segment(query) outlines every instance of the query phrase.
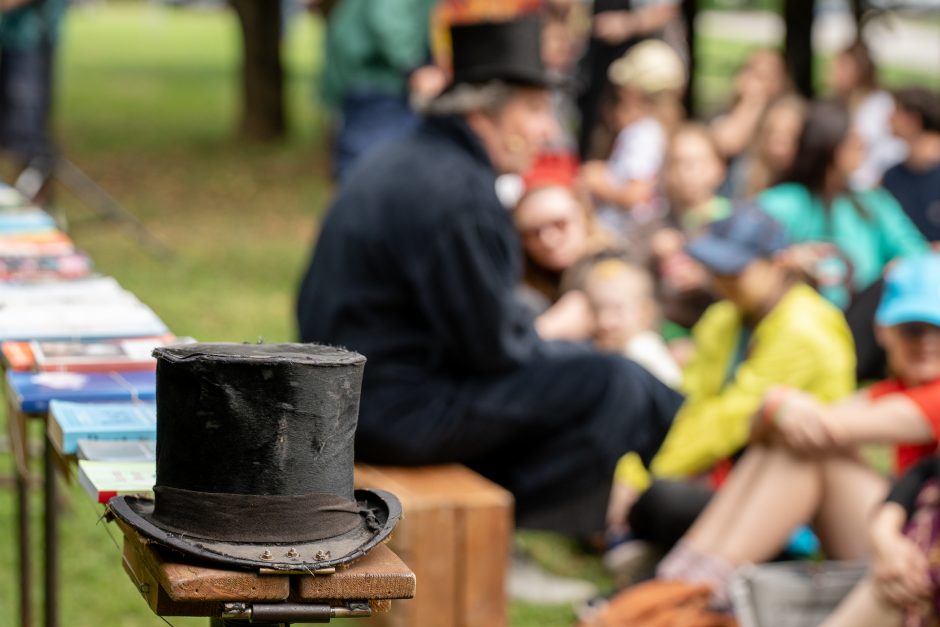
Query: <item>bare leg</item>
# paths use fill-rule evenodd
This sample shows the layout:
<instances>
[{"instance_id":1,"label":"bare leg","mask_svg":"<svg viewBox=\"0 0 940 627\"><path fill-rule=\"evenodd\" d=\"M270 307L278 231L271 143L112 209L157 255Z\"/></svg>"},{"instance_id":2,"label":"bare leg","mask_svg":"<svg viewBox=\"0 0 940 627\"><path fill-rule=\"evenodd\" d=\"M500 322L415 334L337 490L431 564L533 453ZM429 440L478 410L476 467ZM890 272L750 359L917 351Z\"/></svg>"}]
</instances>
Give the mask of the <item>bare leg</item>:
<instances>
[{"instance_id":1,"label":"bare leg","mask_svg":"<svg viewBox=\"0 0 940 627\"><path fill-rule=\"evenodd\" d=\"M718 494L686 536L686 540L697 550L717 556L733 564L741 564L767 561L780 551L795 528L811 519L819 506L823 491L821 464L817 459L796 456L783 447L764 446L746 454Z\"/></svg>"},{"instance_id":2,"label":"bare leg","mask_svg":"<svg viewBox=\"0 0 940 627\"><path fill-rule=\"evenodd\" d=\"M888 490L888 480L869 468L854 452L827 457L822 463L823 489L821 505L814 521L813 526L829 558L842 560L867 558L869 551L867 528L873 514L883 501Z\"/></svg>"},{"instance_id":3,"label":"bare leg","mask_svg":"<svg viewBox=\"0 0 940 627\"><path fill-rule=\"evenodd\" d=\"M699 549L708 550L718 545L727 530L733 526L742 504L748 500L755 485L759 485L763 480L764 463L769 449L763 445L756 445L750 447L735 465L733 472L729 475L719 491L715 494L687 532L684 539Z\"/></svg>"},{"instance_id":4,"label":"bare leg","mask_svg":"<svg viewBox=\"0 0 940 627\"><path fill-rule=\"evenodd\" d=\"M861 581L856 586L821 627L900 627L902 620L901 612L896 608L882 601L875 592L872 580L867 577Z\"/></svg>"}]
</instances>

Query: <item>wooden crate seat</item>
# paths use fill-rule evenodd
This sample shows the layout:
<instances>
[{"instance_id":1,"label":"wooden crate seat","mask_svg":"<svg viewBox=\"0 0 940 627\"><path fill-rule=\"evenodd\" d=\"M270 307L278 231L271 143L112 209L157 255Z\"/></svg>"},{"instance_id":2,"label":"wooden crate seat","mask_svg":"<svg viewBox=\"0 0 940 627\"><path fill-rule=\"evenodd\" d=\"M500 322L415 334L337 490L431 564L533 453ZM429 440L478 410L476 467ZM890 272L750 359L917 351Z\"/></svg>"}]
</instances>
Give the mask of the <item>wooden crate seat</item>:
<instances>
[{"instance_id":1,"label":"wooden crate seat","mask_svg":"<svg viewBox=\"0 0 940 627\"><path fill-rule=\"evenodd\" d=\"M505 581L509 560L513 522L513 500L510 492L459 464L415 467L395 467L357 464L355 470L356 487L386 489L401 499L403 516L388 545L416 573L417 587L414 599L396 604L391 612L373 617L368 623L385 627L504 627L507 623L507 605Z\"/></svg>"}]
</instances>

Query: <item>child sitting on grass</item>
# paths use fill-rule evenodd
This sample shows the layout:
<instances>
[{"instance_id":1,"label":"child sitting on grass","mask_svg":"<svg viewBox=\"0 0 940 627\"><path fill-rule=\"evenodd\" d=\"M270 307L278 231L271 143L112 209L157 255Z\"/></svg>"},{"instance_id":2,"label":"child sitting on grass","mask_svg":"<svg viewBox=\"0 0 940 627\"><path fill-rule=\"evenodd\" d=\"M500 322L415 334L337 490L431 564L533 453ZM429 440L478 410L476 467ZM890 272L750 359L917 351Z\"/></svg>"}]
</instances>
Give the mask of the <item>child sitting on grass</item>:
<instances>
[{"instance_id":1,"label":"child sitting on grass","mask_svg":"<svg viewBox=\"0 0 940 627\"><path fill-rule=\"evenodd\" d=\"M595 263L585 273L583 289L594 317L594 343L603 350L621 353L640 364L666 384L677 389L681 381L681 371L656 329L658 320L658 306L656 302L652 277L645 269L618 258L606 258Z\"/></svg>"},{"instance_id":2,"label":"child sitting on grass","mask_svg":"<svg viewBox=\"0 0 940 627\"><path fill-rule=\"evenodd\" d=\"M935 625L940 613L940 579L938 570L940 545L940 457L934 454L915 465L899 479L873 518L869 528L869 539L872 550L872 565L869 575L861 581L828 620L825 627L889 627L902 625L902 617L904 627L925 627Z\"/></svg>"},{"instance_id":3,"label":"child sitting on grass","mask_svg":"<svg viewBox=\"0 0 940 627\"><path fill-rule=\"evenodd\" d=\"M635 222L643 222L655 212L653 205L669 134L682 118L680 96L685 84L685 69L681 60L669 45L659 40L648 40L634 46L620 59L610 66L609 77L615 88L611 123L618 131L612 152L606 161L591 161L583 164L581 172L584 183L597 202L599 218L603 224L615 232L628 236Z\"/></svg>"},{"instance_id":4,"label":"child sitting on grass","mask_svg":"<svg viewBox=\"0 0 940 627\"><path fill-rule=\"evenodd\" d=\"M706 127L695 122L681 125L670 141L663 170L664 189L669 208L664 225L647 237L651 264L657 276L664 317L676 326L670 346L682 364L686 362L692 349L688 333L705 311L716 299L710 287L706 270L685 252L684 247L688 240L701 233L710 223L730 216L734 207L729 200L717 194L725 174L725 166L717 145Z\"/></svg>"},{"instance_id":5,"label":"child sitting on grass","mask_svg":"<svg viewBox=\"0 0 940 627\"><path fill-rule=\"evenodd\" d=\"M726 219L713 222L686 247L687 252L707 269L716 290L725 299L710 307L693 330L695 354L683 372L683 390L686 396L661 447L646 469L635 455L626 455L618 465L608 509L608 524L612 533L631 531L635 537L667 549L686 531L711 497L712 490L706 482L694 480L708 474L719 462L738 453L747 442L751 417L758 412L768 391L776 385L787 385L829 402L847 395L854 390L854 352L850 332L841 312L808 286L799 282L777 258L787 244L781 227L765 213L754 209L737 211ZM636 563L636 543L618 546L605 560L614 571L622 571Z\"/></svg>"},{"instance_id":6,"label":"child sitting on grass","mask_svg":"<svg viewBox=\"0 0 940 627\"><path fill-rule=\"evenodd\" d=\"M899 262L886 276L885 291L876 314L877 334L886 351L892 377L838 403L828 404L792 388L776 388L766 395L761 410L755 414L748 450L738 461L725 484L681 541L661 563L657 573L660 578L711 584L716 601L727 601L727 585L739 565L764 562L777 556L797 526L811 523L829 559L861 559L871 551L865 522L888 491L888 480L865 463L856 450L863 444L895 444L895 471L901 472L936 449L940 422L940 254L929 254ZM850 620L838 623L839 611L828 627L863 624Z\"/></svg>"}]
</instances>

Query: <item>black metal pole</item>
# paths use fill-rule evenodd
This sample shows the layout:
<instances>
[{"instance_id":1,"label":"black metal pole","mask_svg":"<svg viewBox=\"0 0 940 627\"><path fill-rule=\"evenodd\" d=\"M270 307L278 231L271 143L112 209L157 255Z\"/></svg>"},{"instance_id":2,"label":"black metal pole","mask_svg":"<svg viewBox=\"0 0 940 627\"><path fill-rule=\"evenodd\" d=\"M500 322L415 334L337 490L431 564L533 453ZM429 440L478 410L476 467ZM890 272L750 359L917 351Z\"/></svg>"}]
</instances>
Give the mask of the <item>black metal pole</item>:
<instances>
[{"instance_id":1,"label":"black metal pole","mask_svg":"<svg viewBox=\"0 0 940 627\"><path fill-rule=\"evenodd\" d=\"M31 545L30 485L32 477L29 466L30 456L26 418L11 400L14 396L7 386L4 390L7 401L6 408L11 447L15 463L14 473L17 496L17 534L15 540L18 546L19 570L19 615L21 627L33 627L33 614L31 588L32 584Z\"/></svg>"},{"instance_id":2,"label":"black metal pole","mask_svg":"<svg viewBox=\"0 0 940 627\"><path fill-rule=\"evenodd\" d=\"M20 623L21 627L32 627L31 583L32 571L30 564L30 545L31 541L30 526L29 485L29 476L17 470L16 475L16 484L18 503L18 520L17 539L19 551L19 597ZM17 420L11 416L10 420Z\"/></svg>"},{"instance_id":3,"label":"black metal pole","mask_svg":"<svg viewBox=\"0 0 940 627\"><path fill-rule=\"evenodd\" d=\"M44 467L44 518L45 562L44 587L45 627L58 627L58 587L59 582L58 559L58 551L59 547L57 530L58 514L57 507L58 503L55 452L48 436L43 438L45 444Z\"/></svg>"}]
</instances>

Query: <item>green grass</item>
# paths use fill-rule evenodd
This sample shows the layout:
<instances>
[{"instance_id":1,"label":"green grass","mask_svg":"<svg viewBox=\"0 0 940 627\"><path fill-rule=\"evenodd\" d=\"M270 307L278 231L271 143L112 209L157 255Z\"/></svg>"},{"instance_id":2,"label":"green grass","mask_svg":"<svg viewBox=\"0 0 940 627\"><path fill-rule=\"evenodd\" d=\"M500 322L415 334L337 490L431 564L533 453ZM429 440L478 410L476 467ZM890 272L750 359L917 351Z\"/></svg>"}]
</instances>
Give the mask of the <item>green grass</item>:
<instances>
[{"instance_id":1,"label":"green grass","mask_svg":"<svg viewBox=\"0 0 940 627\"><path fill-rule=\"evenodd\" d=\"M238 111L240 49L235 15L227 12L170 9L153 3L126 2L72 9L68 16L59 57L56 126L65 153L174 251L168 260L151 255L125 226L101 220L66 189L57 188L56 204L77 243L91 254L100 272L115 277L154 309L174 332L203 340L284 341L294 339L293 295L316 231L317 220L331 192L326 180L324 115L313 104L322 26L308 15L290 26L285 43L289 116L292 132L287 140L273 145L244 145L235 139ZM119 554L104 526L95 523L99 512L74 483L62 505L61 623L76 627L160 625L122 572ZM549 534L519 533L516 542L554 572L588 578L607 590L612 585L594 556L584 554L576 544ZM15 625L14 493L9 489L0 491L0 527L8 537L0 545L0 627ZM724 94L721 87L748 47L707 39L702 64L704 102L718 103ZM512 603L510 620L515 627L563 627L575 621L570 608ZM0 451L0 475L9 476L13 465L9 454ZM206 625L206 619L171 618L173 626ZM31 553L42 563L37 537Z\"/></svg>"}]
</instances>

